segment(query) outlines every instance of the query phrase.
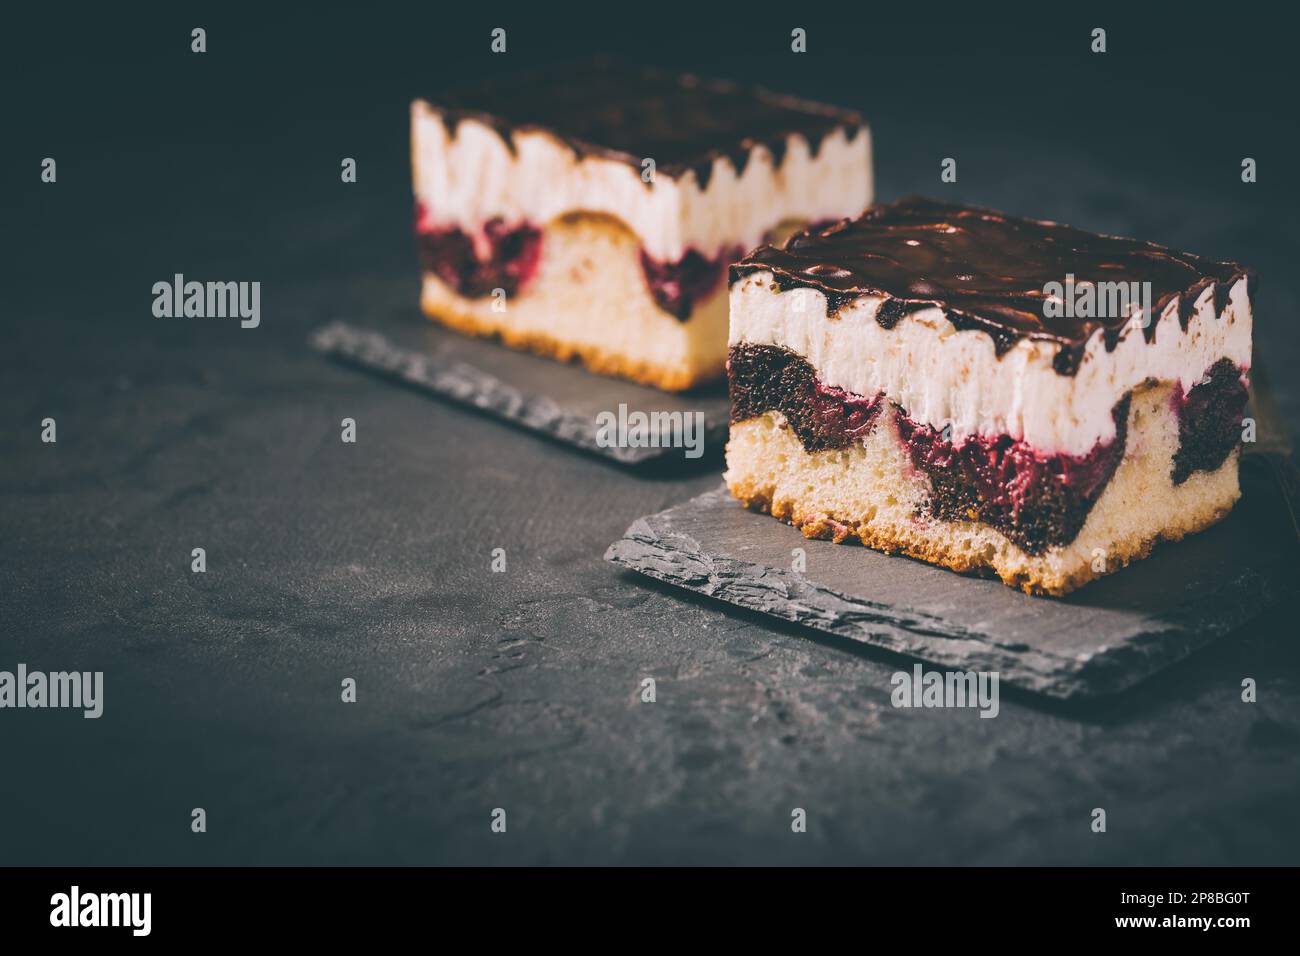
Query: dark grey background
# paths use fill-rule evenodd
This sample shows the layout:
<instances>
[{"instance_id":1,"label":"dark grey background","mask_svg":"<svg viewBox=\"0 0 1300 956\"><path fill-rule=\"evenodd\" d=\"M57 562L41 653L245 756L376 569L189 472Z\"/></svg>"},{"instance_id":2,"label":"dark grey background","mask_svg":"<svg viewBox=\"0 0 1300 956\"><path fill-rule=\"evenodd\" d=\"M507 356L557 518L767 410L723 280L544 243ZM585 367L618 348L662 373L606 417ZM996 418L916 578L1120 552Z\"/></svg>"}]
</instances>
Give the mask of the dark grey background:
<instances>
[{"instance_id":1,"label":"dark grey background","mask_svg":"<svg viewBox=\"0 0 1300 956\"><path fill-rule=\"evenodd\" d=\"M508 67L611 51L861 107L874 127L878 196L945 195L1249 262L1263 274L1256 333L1289 420L1300 408L1293 377L1297 351L1294 65L1277 24L1126 11L957 20L926 7L911 23L862 9L855 20L801 11L733 19L660 6L611 10L608 20L505 11L408 16L377 8L288 18L195 14L40 15L6 29L6 271L0 416L0 668L104 670L104 718L54 711L0 711L0 863L1295 863L1300 861L1300 665L1292 607L1280 609L1120 699L1071 710L1004 692L1000 718L889 707L889 675L907 663L655 587L600 561L630 521L717 484L717 462L685 477L643 476L324 361L305 347L307 330L324 321L417 313L405 131L411 94L507 66L487 52L491 27L509 28ZM192 278L263 282L262 328L242 331L234 320L155 320L150 286L178 271ZM1093 25L1108 27L1111 53L1086 53ZM794 25L809 29L810 54L787 53ZM1099 805L1109 812L1109 833L1091 834L1088 813ZM189 29L208 28L208 54L189 53ZM341 157L358 158L360 182L339 183ZM1241 157L1259 160L1260 182L1240 183ZM58 159L58 184L38 182L42 157ZM508 834L489 833L491 808L508 809ZM939 183L939 161L958 159L958 184ZM358 444L339 442L341 417L358 420ZM790 808L808 810L809 833L790 833ZM209 833L190 833L190 808L207 809ZM39 442L43 417L58 419L58 445ZM658 703L639 703L639 681L657 678ZM359 703L340 703L340 680L357 678ZM1259 681L1259 703L1239 702L1244 676ZM508 573L488 573L494 547L507 549ZM194 546L207 548L208 573L189 572Z\"/></svg>"}]
</instances>

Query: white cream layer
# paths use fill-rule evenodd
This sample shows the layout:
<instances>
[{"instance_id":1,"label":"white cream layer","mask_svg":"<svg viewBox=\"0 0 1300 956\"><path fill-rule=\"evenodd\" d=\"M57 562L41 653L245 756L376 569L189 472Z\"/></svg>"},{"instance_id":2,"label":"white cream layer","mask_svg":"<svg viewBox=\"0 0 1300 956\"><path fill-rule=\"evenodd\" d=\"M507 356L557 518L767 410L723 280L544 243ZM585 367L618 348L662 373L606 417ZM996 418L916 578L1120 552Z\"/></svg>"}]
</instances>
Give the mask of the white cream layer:
<instances>
[{"instance_id":1,"label":"white cream layer","mask_svg":"<svg viewBox=\"0 0 1300 956\"><path fill-rule=\"evenodd\" d=\"M881 299L867 296L845 306L835 318L827 318L825 296L818 290L798 288L774 295L770 271L749 274L730 291L730 344L779 345L808 359L823 383L869 397L883 392L913 419L940 428L951 424L954 441L973 434L1019 438L1046 453L1086 454L1098 442L1110 441L1116 433L1111 408L1126 392L1148 379L1181 383L1185 391L1196 385L1214 363L1225 357L1247 370L1251 363L1252 313L1244 278L1233 285L1224 314L1216 317L1212 288L1203 289L1186 333L1180 328L1176 299L1163 310L1151 344L1136 325L1124 329L1114 350L1107 353L1100 331L1089 340L1076 375L1059 375L1052 367L1057 345L1024 338L999 358L990 335L974 330L958 331L938 307L906 315L891 331L874 321Z\"/></svg>"},{"instance_id":2,"label":"white cream layer","mask_svg":"<svg viewBox=\"0 0 1300 956\"><path fill-rule=\"evenodd\" d=\"M651 187L642 181L641 167L599 156L577 157L565 143L542 131L515 132L515 153L492 127L473 119L460 121L452 138L432 105L417 99L412 105L412 156L415 197L428 209L432 222L457 226L472 234L496 216L511 224L525 221L541 227L557 216L573 212L603 213L617 217L636 233L649 256L661 261L677 261L692 247L709 258L736 245L748 250L760 244L768 230L784 219L815 220L859 215L873 200L869 130L864 127L850 140L843 129L827 134L814 159L803 135L791 135L779 169L767 147L757 146L739 178L728 159L716 159L706 190L700 190L693 172L672 178L660 173Z\"/></svg>"}]
</instances>

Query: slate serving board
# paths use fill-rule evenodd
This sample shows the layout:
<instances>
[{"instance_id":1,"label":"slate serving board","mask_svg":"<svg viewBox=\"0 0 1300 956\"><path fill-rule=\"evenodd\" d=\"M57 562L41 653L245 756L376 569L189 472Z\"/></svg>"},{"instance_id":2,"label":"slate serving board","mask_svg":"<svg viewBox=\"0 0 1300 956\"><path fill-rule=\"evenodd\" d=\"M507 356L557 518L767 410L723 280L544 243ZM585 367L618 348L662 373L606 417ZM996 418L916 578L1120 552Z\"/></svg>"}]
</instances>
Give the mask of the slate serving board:
<instances>
[{"instance_id":1,"label":"slate serving board","mask_svg":"<svg viewBox=\"0 0 1300 956\"><path fill-rule=\"evenodd\" d=\"M1120 692L1248 621L1274 600L1296 593L1296 543L1277 516L1276 493L1265 475L1242 464L1243 499L1227 520L1179 543L1160 544L1149 558L1061 599L1030 597L990 579L962 575L906 558L886 555L860 546L805 539L799 531L767 516L744 510L724 486L662 512L638 519L606 552L606 560L668 583L746 608L957 670L999 671L1001 681L1054 698L1083 698ZM804 548L807 566L801 574L791 570L793 549Z\"/></svg>"},{"instance_id":2,"label":"slate serving board","mask_svg":"<svg viewBox=\"0 0 1300 956\"><path fill-rule=\"evenodd\" d=\"M538 433L631 466L683 464L719 459L727 436L729 404L724 383L679 395L591 373L583 368L508 349L492 341L460 335L419 316L403 315L361 327L338 321L315 330L308 339L311 347L347 364L399 381L446 399L469 406ZM700 412L703 416L703 455L688 459L682 447L671 447L664 419L656 420L660 443L635 446L601 443L599 417L604 411L618 415L620 403L630 412Z\"/></svg>"}]
</instances>

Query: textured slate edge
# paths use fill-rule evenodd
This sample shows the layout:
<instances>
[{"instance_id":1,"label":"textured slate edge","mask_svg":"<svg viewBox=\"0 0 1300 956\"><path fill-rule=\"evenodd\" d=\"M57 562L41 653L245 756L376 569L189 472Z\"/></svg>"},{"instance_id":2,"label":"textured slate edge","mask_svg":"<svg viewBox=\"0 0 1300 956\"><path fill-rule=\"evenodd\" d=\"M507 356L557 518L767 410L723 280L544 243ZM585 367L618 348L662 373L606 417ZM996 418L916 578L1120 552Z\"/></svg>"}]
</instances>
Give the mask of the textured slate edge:
<instances>
[{"instance_id":1,"label":"textured slate edge","mask_svg":"<svg viewBox=\"0 0 1300 956\"><path fill-rule=\"evenodd\" d=\"M1150 632L1132 637L1084 660L1049 653L1018 643L1003 644L981 633L953 625L921 611L880 603L820 586L797 573L714 554L693 537L671 530L672 512L684 508L734 503L725 485L671 509L638 519L605 553L605 560L661 581L801 625L955 669L998 671L1007 683L1046 696L1063 699L1102 696L1125 690L1248 620L1270 599L1270 590L1260 573L1248 571L1209 591L1174 615L1160 619ZM1244 596L1258 597L1253 605Z\"/></svg>"},{"instance_id":2,"label":"textured slate edge","mask_svg":"<svg viewBox=\"0 0 1300 956\"><path fill-rule=\"evenodd\" d=\"M630 466L684 458L679 447L606 447L597 442L597 426L593 420L569 413L546 395L523 392L489 373L468 363L400 347L379 332L356 328L338 320L313 331L308 340L310 347L352 366L394 378L558 440ZM727 439L728 423L705 416L705 447L718 447ZM560 363L555 363L557 375L576 372Z\"/></svg>"},{"instance_id":3,"label":"textured slate edge","mask_svg":"<svg viewBox=\"0 0 1300 956\"><path fill-rule=\"evenodd\" d=\"M1085 684L1078 696L1101 696L1120 692L1181 661L1198 649L1235 630L1277 599L1272 583L1255 569L1245 569L1216 588L1198 591L1196 600L1190 601L1175 612L1167 612L1152 621L1152 628L1107 648L1105 653L1092 656L1079 667L1076 677Z\"/></svg>"}]
</instances>

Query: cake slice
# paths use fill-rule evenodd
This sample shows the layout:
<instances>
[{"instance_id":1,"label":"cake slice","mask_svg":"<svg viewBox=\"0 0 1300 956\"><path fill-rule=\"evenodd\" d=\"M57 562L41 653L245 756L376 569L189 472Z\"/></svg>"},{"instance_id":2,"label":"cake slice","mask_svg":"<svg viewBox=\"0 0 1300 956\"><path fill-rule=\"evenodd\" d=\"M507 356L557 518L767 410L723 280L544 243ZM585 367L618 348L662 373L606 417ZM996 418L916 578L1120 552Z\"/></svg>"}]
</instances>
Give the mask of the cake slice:
<instances>
[{"instance_id":1,"label":"cake slice","mask_svg":"<svg viewBox=\"0 0 1300 956\"><path fill-rule=\"evenodd\" d=\"M1253 274L1237 263L1213 261L1146 243L980 209L913 198L872 208L859 218L801 232L783 245L759 248L731 268L729 377L733 412L725 480L741 502L799 526L808 537L846 538L962 571L989 571L1026 592L1059 595L1145 556L1159 540L1176 540L1224 518L1239 497L1238 462L1251 354Z\"/></svg>"},{"instance_id":2,"label":"cake slice","mask_svg":"<svg viewBox=\"0 0 1300 956\"><path fill-rule=\"evenodd\" d=\"M750 248L811 222L859 214L872 200L869 133L858 114L737 86L598 60L538 75L493 80L475 87L412 104L412 152L418 243L423 271L422 306L427 315L463 332L498 336L507 344L563 359L579 358L590 368L673 391L724 375L727 344L726 267Z\"/></svg>"}]
</instances>

